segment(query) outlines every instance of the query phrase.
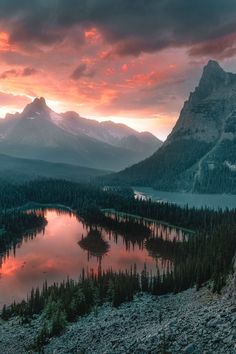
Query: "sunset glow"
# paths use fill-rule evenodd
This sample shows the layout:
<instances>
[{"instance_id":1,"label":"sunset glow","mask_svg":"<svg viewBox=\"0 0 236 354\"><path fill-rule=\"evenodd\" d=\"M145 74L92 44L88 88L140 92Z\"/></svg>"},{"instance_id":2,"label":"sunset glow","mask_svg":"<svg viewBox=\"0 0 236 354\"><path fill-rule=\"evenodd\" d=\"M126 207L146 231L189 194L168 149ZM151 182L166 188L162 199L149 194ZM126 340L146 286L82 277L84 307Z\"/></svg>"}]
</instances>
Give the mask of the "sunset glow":
<instances>
[{"instance_id":1,"label":"sunset glow","mask_svg":"<svg viewBox=\"0 0 236 354\"><path fill-rule=\"evenodd\" d=\"M55 16L53 24L46 22L54 8L54 0L42 9L39 0L33 5L19 8L17 3L13 12L5 6L0 21L0 116L4 117L6 113L20 110L36 96L44 96L51 107L59 112L70 110L74 110L84 117L92 117L100 121L109 119L127 124L138 130L148 130L164 139L170 131L178 117L180 110L190 91L194 89L201 73L201 67L211 57L224 60L224 67L231 69L235 63L235 32L231 31L229 26L223 26L220 34L213 26L208 37L200 33L198 37L192 28L182 33L174 33L180 31L178 14L173 14L173 23L158 26L158 5L153 3L148 6L145 13L156 13L157 19L149 24L149 20L143 23L138 12L143 10L137 6L131 18L131 25L123 23L126 14L124 9L118 11L113 23L108 22L110 7L105 1L104 7L103 20L93 15L92 8L89 20L79 16L79 9L70 7L64 9L61 1L57 6L67 13L68 20ZM32 32L30 27L34 17L38 19L37 25ZM207 27L207 20L200 18L204 23L203 28ZM97 11L98 4L94 4L94 11ZM221 16L215 11L216 20ZM172 32L172 40L166 35ZM195 12L190 9L189 17ZM126 11L130 11L128 5ZM143 27L143 32L139 30Z\"/></svg>"},{"instance_id":2,"label":"sunset glow","mask_svg":"<svg viewBox=\"0 0 236 354\"><path fill-rule=\"evenodd\" d=\"M0 354L41 353L127 354L174 353L236 353L236 145L236 0L0 0L0 329Z\"/></svg>"}]
</instances>

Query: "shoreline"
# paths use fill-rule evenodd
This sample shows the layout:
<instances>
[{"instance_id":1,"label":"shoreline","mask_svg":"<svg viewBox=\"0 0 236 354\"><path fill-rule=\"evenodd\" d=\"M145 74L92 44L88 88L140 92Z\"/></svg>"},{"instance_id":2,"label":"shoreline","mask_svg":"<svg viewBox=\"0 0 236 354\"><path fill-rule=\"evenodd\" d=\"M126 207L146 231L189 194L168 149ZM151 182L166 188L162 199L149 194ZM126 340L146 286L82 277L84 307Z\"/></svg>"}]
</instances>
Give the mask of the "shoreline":
<instances>
[{"instance_id":1,"label":"shoreline","mask_svg":"<svg viewBox=\"0 0 236 354\"><path fill-rule=\"evenodd\" d=\"M15 210L23 211L33 209L56 209L67 210L67 211L75 213L75 211L71 208L67 206L62 204L44 203L30 202L28 202L18 207L10 208L6 209L6 212L17 211Z\"/></svg>"},{"instance_id":2,"label":"shoreline","mask_svg":"<svg viewBox=\"0 0 236 354\"><path fill-rule=\"evenodd\" d=\"M153 223L166 226L171 228L175 228L176 230L180 230L190 234L196 234L196 231L189 229L177 226L164 221L148 218L133 214L118 211L112 208L107 208L109 209L101 209L102 212L115 213L121 216L128 216L131 218L139 220L142 220Z\"/></svg>"}]
</instances>

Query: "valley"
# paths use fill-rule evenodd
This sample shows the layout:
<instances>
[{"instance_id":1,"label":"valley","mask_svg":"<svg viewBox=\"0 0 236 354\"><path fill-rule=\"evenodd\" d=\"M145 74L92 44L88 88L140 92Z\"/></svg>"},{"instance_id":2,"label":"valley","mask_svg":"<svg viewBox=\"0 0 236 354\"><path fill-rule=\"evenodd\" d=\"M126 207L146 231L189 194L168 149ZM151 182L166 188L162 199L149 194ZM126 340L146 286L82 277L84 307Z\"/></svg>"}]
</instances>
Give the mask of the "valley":
<instances>
[{"instance_id":1,"label":"valley","mask_svg":"<svg viewBox=\"0 0 236 354\"><path fill-rule=\"evenodd\" d=\"M0 154L0 162L1 166L0 175L0 179L18 183L36 179L39 178L54 178L65 179L71 181L77 182L82 181L88 181L93 179L99 176L103 176L110 173L110 171L101 170L64 163L48 162L49 161L34 159L18 158L8 155Z\"/></svg>"},{"instance_id":2,"label":"valley","mask_svg":"<svg viewBox=\"0 0 236 354\"><path fill-rule=\"evenodd\" d=\"M226 73L216 62L210 61L204 69L199 85L186 103L172 132L164 143L148 132L140 133L124 125L107 121L101 123L81 117L76 112L56 113L48 107L44 98L37 98L20 113L6 116L0 123L0 181L0 329L0 349L8 347L4 353L15 354L18 347L22 353L104 353L136 353L168 353L200 353L204 350L214 353L234 353L235 332L233 328L235 321L235 304L230 295L235 294L236 216L233 119L235 74ZM231 87L230 96L222 94ZM185 326L190 319L191 329ZM78 332L84 334L77 339ZM91 326L96 333L91 334Z\"/></svg>"},{"instance_id":3,"label":"valley","mask_svg":"<svg viewBox=\"0 0 236 354\"><path fill-rule=\"evenodd\" d=\"M51 286L54 282L60 283L68 278L76 280L81 273L83 269L90 274L92 272L97 273L112 269L117 272L131 269L135 265L138 272L142 271L145 263L149 272L156 273L157 269L162 272L168 265L171 261L152 251L145 247L149 235L143 235L132 236L130 233L94 227L87 225L73 213L62 209L46 209L35 209L36 214L44 217L47 223L42 230L35 231L34 233L26 233L21 241L17 242L13 248L1 255L0 278L0 293L1 291L0 307L2 308L4 304L9 305L14 302L19 302L26 298L30 292L32 287L37 288L42 288L45 281ZM154 230L157 238L162 233L164 237L177 238L180 232L173 228L169 228L160 224L152 231L152 239L154 236Z\"/></svg>"},{"instance_id":4,"label":"valley","mask_svg":"<svg viewBox=\"0 0 236 354\"><path fill-rule=\"evenodd\" d=\"M131 189L122 187L105 190L93 184L78 183L48 179L43 179L16 185L6 184L0 188L0 204L2 212L2 225L15 225L14 220L32 215L45 221L41 230L24 231L20 237L8 241L9 233L2 233L1 255L2 259L0 285L3 309L1 315L4 332L8 325L17 328L19 322L23 325L22 335L25 339L25 329L30 322L34 329L28 340L22 342L28 343L26 350L50 350L49 344L54 337L66 333L66 328L73 328L70 322L83 323L82 315L93 316L93 312L99 311L110 302L115 308L137 297L142 291L144 302L139 305L145 307L145 301L158 301L158 297L170 294L174 301L177 292L180 299L190 292L186 289L193 288L203 295L207 286L211 294L220 294L228 283L234 254L236 250L235 225L235 209L222 211L182 207L172 204L163 204L135 197ZM157 332L162 331L155 338L155 345L162 345L163 329L158 325ZM171 346L170 338L167 336L165 345ZM9 288L13 289L16 283L15 291L9 293ZM114 204L119 212L113 210ZM27 203L32 207L27 210ZM209 333L212 344L213 336ZM114 310L110 310L113 317Z\"/></svg>"}]
</instances>

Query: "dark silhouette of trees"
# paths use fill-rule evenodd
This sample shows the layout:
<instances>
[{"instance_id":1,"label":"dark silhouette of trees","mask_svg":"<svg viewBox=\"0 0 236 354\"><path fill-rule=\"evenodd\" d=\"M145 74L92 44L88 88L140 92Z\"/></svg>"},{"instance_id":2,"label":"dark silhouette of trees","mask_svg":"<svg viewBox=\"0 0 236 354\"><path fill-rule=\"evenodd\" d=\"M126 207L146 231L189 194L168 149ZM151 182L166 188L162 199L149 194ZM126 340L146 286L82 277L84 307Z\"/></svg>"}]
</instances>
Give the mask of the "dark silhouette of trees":
<instances>
[{"instance_id":1,"label":"dark silhouette of trees","mask_svg":"<svg viewBox=\"0 0 236 354\"><path fill-rule=\"evenodd\" d=\"M124 188L105 188L95 185L74 183L60 180L39 180L19 185L12 185L8 184L0 185L0 252L4 253L21 239L27 230L43 226L45 221L42 216L33 212L28 213L23 211L22 205L30 209L35 203L67 206L72 209L89 224L96 229L97 225L123 234L129 239L140 237L144 241L144 245L153 256L159 252L166 258L171 260L170 266L163 270L159 269L156 274L149 274L145 266L141 274L137 274L135 269L125 272L116 273L109 271L104 273L87 275L82 274L79 282L68 281L61 284L55 284L49 287L45 284L42 290L34 289L28 299L18 304L13 304L9 307L4 306L1 317L5 320L15 314L21 316L23 321L28 322L33 314L43 313L45 321L37 340L37 345L44 343L47 338L62 331L67 321L74 321L77 317L87 313L100 304L109 301L115 306L119 306L122 302L131 300L136 292L142 290L156 295L181 291L193 286L199 289L206 281L211 281L213 291L219 292L225 283L227 275L232 268L232 260L236 250L236 210L215 211L204 208L200 209L181 207L171 204L156 203L149 200L143 200L135 199L130 189ZM150 231L149 224L145 218L162 221L182 228L194 230L193 234L185 230L187 237L172 240L159 236L154 237ZM113 208L122 213L122 218L105 215L102 210ZM138 215L139 219L132 218L127 214ZM101 242L99 246L105 251L105 245ZM84 248L88 248L88 244L84 243Z\"/></svg>"}]
</instances>

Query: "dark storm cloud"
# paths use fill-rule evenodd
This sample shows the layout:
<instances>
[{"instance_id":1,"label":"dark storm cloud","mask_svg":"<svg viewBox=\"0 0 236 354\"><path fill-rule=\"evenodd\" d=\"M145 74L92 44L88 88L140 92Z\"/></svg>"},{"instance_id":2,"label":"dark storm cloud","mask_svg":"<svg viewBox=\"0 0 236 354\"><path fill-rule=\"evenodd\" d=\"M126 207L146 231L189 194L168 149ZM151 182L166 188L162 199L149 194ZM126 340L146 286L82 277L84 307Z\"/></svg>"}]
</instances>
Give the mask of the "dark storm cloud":
<instances>
[{"instance_id":1,"label":"dark storm cloud","mask_svg":"<svg viewBox=\"0 0 236 354\"><path fill-rule=\"evenodd\" d=\"M34 75L38 73L38 70L35 69L30 67L25 67L21 73L21 76L26 76L24 77L29 76L30 76Z\"/></svg>"},{"instance_id":2,"label":"dark storm cloud","mask_svg":"<svg viewBox=\"0 0 236 354\"><path fill-rule=\"evenodd\" d=\"M76 69L75 69L71 75L71 78L74 80L78 80L82 77L93 77L96 71L88 69L88 66L84 63L80 63Z\"/></svg>"},{"instance_id":3,"label":"dark storm cloud","mask_svg":"<svg viewBox=\"0 0 236 354\"><path fill-rule=\"evenodd\" d=\"M19 42L34 41L45 44L50 44L62 41L68 33L68 30L78 27L82 30L93 27L99 28L107 42L113 44L115 53L121 55L131 54L136 56L142 52L152 52L172 46L190 46L233 33L236 28L236 0L230 0L112 0L36 0L32 1L26 0L0 0L0 19L10 32L10 37L13 42Z\"/></svg>"},{"instance_id":4,"label":"dark storm cloud","mask_svg":"<svg viewBox=\"0 0 236 354\"><path fill-rule=\"evenodd\" d=\"M222 59L232 57L236 54L236 33L235 33L228 35L201 43L195 45L190 48L189 53L192 56L207 56L207 55L215 58Z\"/></svg>"},{"instance_id":5,"label":"dark storm cloud","mask_svg":"<svg viewBox=\"0 0 236 354\"><path fill-rule=\"evenodd\" d=\"M103 108L108 110L113 109L114 111L119 110L123 110L130 111L139 110L151 107L157 108L163 105L168 105L168 108L172 110L178 111L181 106L183 101L183 97L185 93L183 88L185 80L181 78L177 79L167 80L162 83L160 83L149 88L136 88L135 94L131 95L127 95L127 93L119 92L121 93L117 96L106 106ZM178 95L182 98L177 100L175 94L178 88ZM138 117L135 118L138 119Z\"/></svg>"},{"instance_id":6,"label":"dark storm cloud","mask_svg":"<svg viewBox=\"0 0 236 354\"><path fill-rule=\"evenodd\" d=\"M20 70L12 69L4 71L1 75L0 73L0 79L7 79L11 77L20 77L18 76L24 77L31 76L37 73L38 71L35 69L30 67L26 67L22 70Z\"/></svg>"}]
</instances>

